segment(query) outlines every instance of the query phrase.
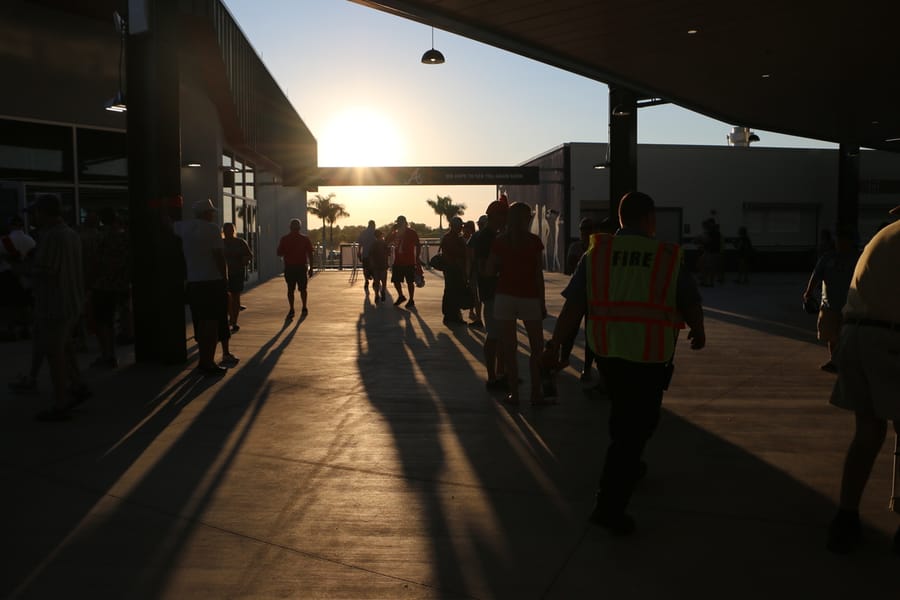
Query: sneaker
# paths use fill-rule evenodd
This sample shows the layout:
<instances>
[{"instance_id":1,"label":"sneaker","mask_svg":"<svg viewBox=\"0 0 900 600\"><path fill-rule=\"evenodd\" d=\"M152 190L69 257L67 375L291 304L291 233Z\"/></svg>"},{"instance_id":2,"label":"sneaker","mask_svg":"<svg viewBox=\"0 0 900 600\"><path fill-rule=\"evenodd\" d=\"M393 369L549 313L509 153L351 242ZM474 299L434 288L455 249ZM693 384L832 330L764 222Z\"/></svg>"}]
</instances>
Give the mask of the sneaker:
<instances>
[{"instance_id":1,"label":"sneaker","mask_svg":"<svg viewBox=\"0 0 900 600\"><path fill-rule=\"evenodd\" d=\"M401 295L394 301L394 306L398 306L407 300L405 296Z\"/></svg>"},{"instance_id":2,"label":"sneaker","mask_svg":"<svg viewBox=\"0 0 900 600\"><path fill-rule=\"evenodd\" d=\"M221 376L227 374L227 369L216 365L210 366L198 366L197 370L204 376Z\"/></svg>"},{"instance_id":3,"label":"sneaker","mask_svg":"<svg viewBox=\"0 0 900 600\"><path fill-rule=\"evenodd\" d=\"M405 306L408 310L409 309L415 308L415 303L413 300L409 300L406 304Z\"/></svg>"},{"instance_id":4,"label":"sneaker","mask_svg":"<svg viewBox=\"0 0 900 600\"><path fill-rule=\"evenodd\" d=\"M837 374L838 370L837 366L831 361L829 361L821 365L820 368L823 371L830 373Z\"/></svg>"},{"instance_id":5,"label":"sneaker","mask_svg":"<svg viewBox=\"0 0 900 600\"><path fill-rule=\"evenodd\" d=\"M845 510L839 510L829 526L828 531L828 535L826 547L830 551L837 554L848 554L852 552L861 539L861 525L858 512Z\"/></svg>"},{"instance_id":6,"label":"sneaker","mask_svg":"<svg viewBox=\"0 0 900 600\"><path fill-rule=\"evenodd\" d=\"M240 359L234 355L230 353L224 353L222 358L222 362L227 364L236 365Z\"/></svg>"},{"instance_id":7,"label":"sneaker","mask_svg":"<svg viewBox=\"0 0 900 600\"><path fill-rule=\"evenodd\" d=\"M631 516L624 513L612 514L602 511L598 505L593 511L589 518L590 522L603 528L608 531L611 535L619 537L629 536L635 532L636 528L636 522Z\"/></svg>"},{"instance_id":8,"label":"sneaker","mask_svg":"<svg viewBox=\"0 0 900 600\"><path fill-rule=\"evenodd\" d=\"M37 380L27 375L23 375L16 380L8 383L8 386L10 390L17 393L30 392L36 391L37 387Z\"/></svg>"},{"instance_id":9,"label":"sneaker","mask_svg":"<svg viewBox=\"0 0 900 600\"><path fill-rule=\"evenodd\" d=\"M506 391L508 386L507 385L507 381L505 377L499 377L492 380L487 380L485 384L485 388L489 391Z\"/></svg>"}]
</instances>

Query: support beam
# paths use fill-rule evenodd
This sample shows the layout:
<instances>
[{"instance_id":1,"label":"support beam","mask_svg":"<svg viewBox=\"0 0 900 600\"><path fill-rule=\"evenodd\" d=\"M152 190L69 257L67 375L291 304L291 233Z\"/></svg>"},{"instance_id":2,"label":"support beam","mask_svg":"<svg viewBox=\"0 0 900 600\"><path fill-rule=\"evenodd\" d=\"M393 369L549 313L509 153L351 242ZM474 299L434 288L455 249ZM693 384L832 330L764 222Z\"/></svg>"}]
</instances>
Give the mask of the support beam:
<instances>
[{"instance_id":1,"label":"support beam","mask_svg":"<svg viewBox=\"0 0 900 600\"><path fill-rule=\"evenodd\" d=\"M132 33L127 36L127 95L128 161L130 228L133 265L133 302L135 326L135 355L138 362L180 363L186 360L183 290L183 265L179 241L172 232L171 223L181 218L180 204L175 199L180 198L181 180L178 39L178 0L128 3L136 10L143 9L130 23Z\"/></svg>"},{"instance_id":2,"label":"support beam","mask_svg":"<svg viewBox=\"0 0 900 600\"><path fill-rule=\"evenodd\" d=\"M860 167L859 163L860 149L858 145L841 144L839 147L838 182L837 227L858 233L859 193L859 187Z\"/></svg>"},{"instance_id":3,"label":"support beam","mask_svg":"<svg viewBox=\"0 0 900 600\"><path fill-rule=\"evenodd\" d=\"M609 86L609 147L610 217L615 219L618 212L618 204L623 194L637 189L637 94L625 88Z\"/></svg>"}]
</instances>

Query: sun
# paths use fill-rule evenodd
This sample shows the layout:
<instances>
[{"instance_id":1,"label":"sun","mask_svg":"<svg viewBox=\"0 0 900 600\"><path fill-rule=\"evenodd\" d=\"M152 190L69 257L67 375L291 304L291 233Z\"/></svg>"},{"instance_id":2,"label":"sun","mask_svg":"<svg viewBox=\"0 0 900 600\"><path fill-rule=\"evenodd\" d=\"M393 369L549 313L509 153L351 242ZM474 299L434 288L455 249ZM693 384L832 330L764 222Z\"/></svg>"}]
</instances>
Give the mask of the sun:
<instances>
[{"instance_id":1,"label":"sun","mask_svg":"<svg viewBox=\"0 0 900 600\"><path fill-rule=\"evenodd\" d=\"M405 146L404 141L397 128L390 118L374 109L366 107L348 107L333 115L324 126L321 135L317 136L319 160L320 166L391 166L402 165L405 160Z\"/></svg>"}]
</instances>

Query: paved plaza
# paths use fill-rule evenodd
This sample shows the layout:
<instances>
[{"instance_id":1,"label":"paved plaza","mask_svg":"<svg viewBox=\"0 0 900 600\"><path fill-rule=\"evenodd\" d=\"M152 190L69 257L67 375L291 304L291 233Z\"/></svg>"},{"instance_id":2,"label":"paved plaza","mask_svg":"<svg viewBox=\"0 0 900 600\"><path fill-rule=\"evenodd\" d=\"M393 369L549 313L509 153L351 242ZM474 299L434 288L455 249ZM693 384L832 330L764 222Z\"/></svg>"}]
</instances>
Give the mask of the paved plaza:
<instances>
[{"instance_id":1,"label":"paved plaza","mask_svg":"<svg viewBox=\"0 0 900 600\"><path fill-rule=\"evenodd\" d=\"M898 518L887 510L892 452L885 445L862 503L866 542L854 556L837 557L824 550L825 528L833 513L843 455L852 433L852 416L826 404L835 377L817 369L827 352L815 339L815 319L799 309L806 274L757 274L750 285L703 288L709 347L694 353L682 342L661 425L646 454L649 470L631 505L639 531L621 540L587 524L605 447L608 402L600 391L583 389L578 377L583 344L579 338L573 366L559 377L559 406L509 408L484 389L480 331L441 324L441 276L429 272L412 311L386 304L374 305L348 270L319 273L310 281L310 315L287 323L283 281L262 282L243 297L242 329L232 339L232 351L242 360L221 379L199 377L194 362L179 366L136 365L124 351L117 371L90 370L91 353L79 355L95 395L68 423L40 423L32 418L51 388L45 370L36 395L12 395L4 382L28 368L29 343L0 343L4 377L0 422L0 520L7 550L0 575L0 598L385 598L519 599L802 598L896 598L900 558L888 552ZM558 315L566 276L547 273L548 310Z\"/></svg>"}]
</instances>

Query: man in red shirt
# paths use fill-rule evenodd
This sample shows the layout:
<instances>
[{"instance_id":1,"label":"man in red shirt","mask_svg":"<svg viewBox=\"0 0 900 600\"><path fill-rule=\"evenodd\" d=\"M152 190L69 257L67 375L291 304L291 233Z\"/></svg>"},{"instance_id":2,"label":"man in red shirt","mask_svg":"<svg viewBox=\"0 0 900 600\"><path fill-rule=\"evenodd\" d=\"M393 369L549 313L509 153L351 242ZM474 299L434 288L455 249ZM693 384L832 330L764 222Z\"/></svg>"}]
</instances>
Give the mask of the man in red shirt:
<instances>
[{"instance_id":1,"label":"man in red shirt","mask_svg":"<svg viewBox=\"0 0 900 600\"><path fill-rule=\"evenodd\" d=\"M277 250L277 255L283 258L284 264L284 276L287 286L287 295L289 306L288 318L294 318L294 289L299 287L302 306L301 315L307 315L307 288L308 278L313 277L313 247L308 237L300 233L301 221L295 218L290 221L290 232L281 238Z\"/></svg>"},{"instance_id":2,"label":"man in red shirt","mask_svg":"<svg viewBox=\"0 0 900 600\"><path fill-rule=\"evenodd\" d=\"M415 269L418 264L421 245L418 234L408 226L405 216L398 216L396 220L396 227L388 236L386 243L394 246L394 260L392 270L392 282L396 289L398 297L394 303L396 307L408 299L403 294L401 284L405 279L409 296L406 308L415 308L414 297L414 291Z\"/></svg>"}]
</instances>

